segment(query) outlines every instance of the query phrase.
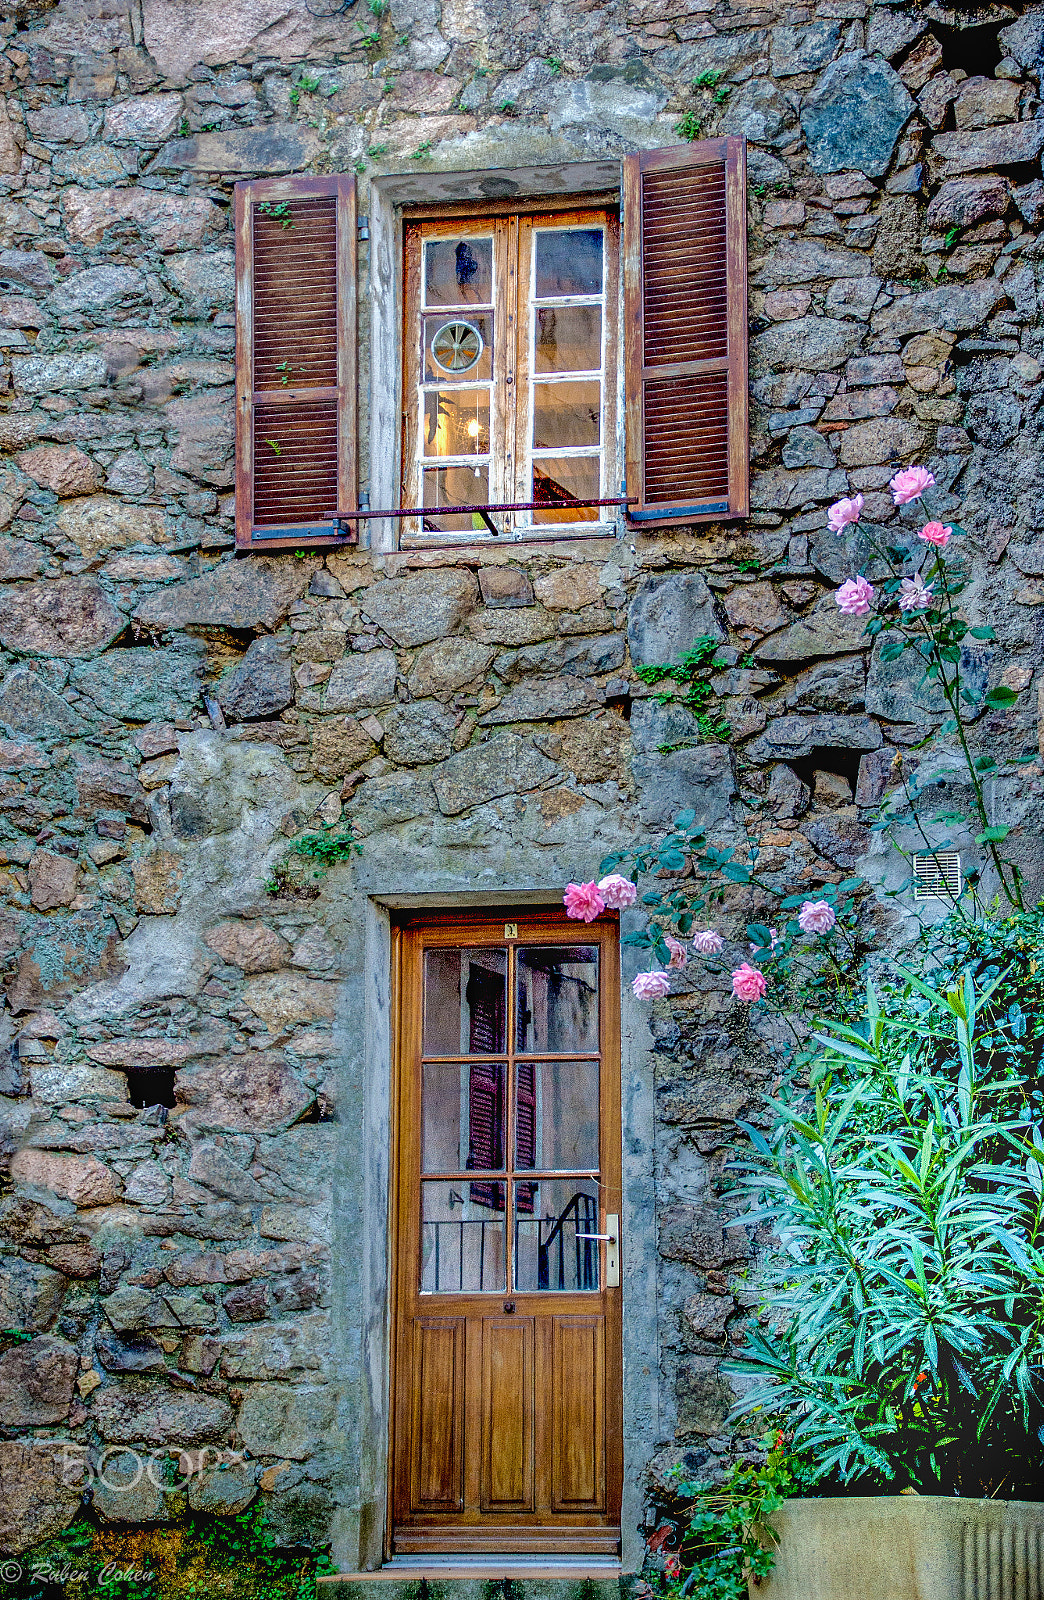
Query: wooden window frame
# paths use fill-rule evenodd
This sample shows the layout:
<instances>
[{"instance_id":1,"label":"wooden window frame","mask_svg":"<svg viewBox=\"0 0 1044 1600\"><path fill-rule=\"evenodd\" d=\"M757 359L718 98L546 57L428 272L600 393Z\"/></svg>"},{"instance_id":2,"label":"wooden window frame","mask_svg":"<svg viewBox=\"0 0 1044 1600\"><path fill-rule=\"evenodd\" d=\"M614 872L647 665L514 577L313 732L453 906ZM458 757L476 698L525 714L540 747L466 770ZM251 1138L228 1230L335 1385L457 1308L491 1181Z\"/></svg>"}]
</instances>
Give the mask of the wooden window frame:
<instances>
[{"instance_id":1,"label":"wooden window frame","mask_svg":"<svg viewBox=\"0 0 1044 1600\"><path fill-rule=\"evenodd\" d=\"M498 461L494 442L490 452L489 501L512 504L529 499L530 363L530 297L528 276L532 261L532 238L538 227L603 226L605 239L603 289L602 414L600 457L600 495L607 499L617 495L622 454L618 435L620 363L620 195L609 192L553 200L405 208L403 215L402 408L400 507L417 505L422 467L417 448L420 433L421 349L421 265L424 242L463 223L494 233L494 355L491 392L491 443L499 437L509 446ZM616 526L604 520L532 523L528 512L494 513L500 533L422 531L419 516L400 519L399 548L481 547L616 536Z\"/></svg>"},{"instance_id":2,"label":"wooden window frame","mask_svg":"<svg viewBox=\"0 0 1044 1600\"><path fill-rule=\"evenodd\" d=\"M321 525L302 525L302 531L271 537L256 537L254 529L254 413L258 393L254 388L253 215L254 205L333 196L337 203L337 329L337 504L323 510L333 512L358 503L358 452L357 377L358 360L356 184L351 174L325 177L292 177L236 183L234 197L234 219L236 250L235 496L237 553L337 546L357 543L358 534L324 515ZM298 398L330 397L325 390L306 390ZM274 393L277 400L294 401L293 389Z\"/></svg>"}]
</instances>

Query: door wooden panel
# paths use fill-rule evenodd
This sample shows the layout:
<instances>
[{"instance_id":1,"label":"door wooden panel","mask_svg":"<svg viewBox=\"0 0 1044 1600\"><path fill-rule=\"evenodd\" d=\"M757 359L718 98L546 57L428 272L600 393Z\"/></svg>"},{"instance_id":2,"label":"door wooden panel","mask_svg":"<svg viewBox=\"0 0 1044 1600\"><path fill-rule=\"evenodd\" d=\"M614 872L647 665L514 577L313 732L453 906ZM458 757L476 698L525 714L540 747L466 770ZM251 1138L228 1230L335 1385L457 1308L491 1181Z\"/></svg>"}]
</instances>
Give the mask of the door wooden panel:
<instances>
[{"instance_id":1,"label":"door wooden panel","mask_svg":"<svg viewBox=\"0 0 1044 1600\"><path fill-rule=\"evenodd\" d=\"M603 1404L604 1370L604 1319L599 1316L565 1316L552 1319L552 1371L550 1388L552 1405L552 1505L556 1511L603 1510L605 1451Z\"/></svg>"},{"instance_id":2,"label":"door wooden panel","mask_svg":"<svg viewBox=\"0 0 1044 1600\"><path fill-rule=\"evenodd\" d=\"M463 1504L463 1425L465 1318L417 1318L413 1324L411 1505L415 1511L459 1511Z\"/></svg>"},{"instance_id":3,"label":"door wooden panel","mask_svg":"<svg viewBox=\"0 0 1044 1600\"><path fill-rule=\"evenodd\" d=\"M397 932L396 1214L393 1229L395 1297L391 1498L387 1552L618 1554L622 1468L620 1288L606 1286L603 1235L606 1215L621 1211L617 925L614 915L580 929L562 917L518 917L507 924L476 915L460 922L409 920Z\"/></svg>"},{"instance_id":4,"label":"door wooden panel","mask_svg":"<svg viewBox=\"0 0 1044 1600\"><path fill-rule=\"evenodd\" d=\"M483 1511L534 1511L533 1400L534 1356L534 1319L511 1317L483 1318L480 1333L482 1352L482 1426L483 1430L481 1503Z\"/></svg>"}]
</instances>

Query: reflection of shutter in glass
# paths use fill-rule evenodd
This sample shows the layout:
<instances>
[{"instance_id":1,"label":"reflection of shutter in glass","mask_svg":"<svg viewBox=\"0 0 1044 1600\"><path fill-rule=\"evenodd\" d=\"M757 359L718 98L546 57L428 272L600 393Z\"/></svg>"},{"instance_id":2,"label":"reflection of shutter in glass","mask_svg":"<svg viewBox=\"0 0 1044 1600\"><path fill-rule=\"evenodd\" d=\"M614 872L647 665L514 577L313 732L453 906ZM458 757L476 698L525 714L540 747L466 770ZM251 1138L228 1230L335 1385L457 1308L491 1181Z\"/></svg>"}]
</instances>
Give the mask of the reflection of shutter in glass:
<instances>
[{"instance_id":1,"label":"reflection of shutter in glass","mask_svg":"<svg viewBox=\"0 0 1044 1600\"><path fill-rule=\"evenodd\" d=\"M500 1063L476 1062L470 1066L469 1095L469 1169L488 1170L503 1166L504 1137L501 1086L503 1067ZM469 1053L492 1052L502 1045L504 1033L505 981L503 976L471 964L466 994L469 1011ZM486 1183L471 1183L470 1200L492 1209L503 1210L504 1194L502 1186Z\"/></svg>"}]
</instances>

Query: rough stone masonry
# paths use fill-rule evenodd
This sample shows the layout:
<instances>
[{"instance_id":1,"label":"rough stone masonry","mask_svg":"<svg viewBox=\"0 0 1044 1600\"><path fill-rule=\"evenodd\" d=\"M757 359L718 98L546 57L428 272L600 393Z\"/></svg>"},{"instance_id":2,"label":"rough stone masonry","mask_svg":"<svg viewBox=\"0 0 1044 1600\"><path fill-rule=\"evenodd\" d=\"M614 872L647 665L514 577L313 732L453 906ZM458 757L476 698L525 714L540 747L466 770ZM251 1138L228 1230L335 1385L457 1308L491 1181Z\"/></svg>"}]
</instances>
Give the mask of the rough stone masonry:
<instances>
[{"instance_id":1,"label":"rough stone masonry","mask_svg":"<svg viewBox=\"0 0 1044 1600\"><path fill-rule=\"evenodd\" d=\"M158 1450L235 1449L240 1466L93 1496L101 1517L163 1523L191 1506L231 1512L263 1494L279 1538L328 1542L348 1567L373 1560L383 1489L365 1419L382 1376L363 1351L371 1268L361 1195L379 1184L360 1068L367 897L406 884L454 893L591 876L600 856L694 804L717 838L734 837L749 801L771 801L766 868L811 889L858 869L896 870L866 816L891 780L893 754L917 746L944 715L903 662L882 666L830 597L862 552L825 530L827 503L857 490L878 526L894 516L885 486L898 465L923 461L964 509L968 614L998 631L965 668L1020 691L1016 706L979 724L992 751L1036 745L1044 612L1044 478L1040 445L1043 6L729 0L399 0L318 18L296 0L17 0L0 27L0 895L4 973L0 1327L32 1333L32 1343L0 1341L0 1548L19 1553L71 1521L81 1493L60 1471L63 1442L94 1450ZM233 189L237 176L356 170L364 213L371 177L569 161L676 142L686 128L749 139L753 514L749 523L536 547L373 555L364 550L232 559ZM718 1198L731 1119L753 1111L773 1072L770 1031L738 1021L727 998L698 982L631 1020L655 1094L646 1162L659 1251L638 1265L659 1296L648 1361L659 1384L646 1464L713 1471L729 1450L719 1358L747 1309L742 1271L753 1245ZM633 669L670 660L706 634L722 640L715 690L734 731L728 744L707 743L685 709L661 707ZM365 852L317 881L317 898L265 890L296 835L346 818ZM1042 766L991 796L1039 885ZM134 1105L147 1072L173 1079L173 1106ZM369 405L364 316L362 435Z\"/></svg>"}]
</instances>

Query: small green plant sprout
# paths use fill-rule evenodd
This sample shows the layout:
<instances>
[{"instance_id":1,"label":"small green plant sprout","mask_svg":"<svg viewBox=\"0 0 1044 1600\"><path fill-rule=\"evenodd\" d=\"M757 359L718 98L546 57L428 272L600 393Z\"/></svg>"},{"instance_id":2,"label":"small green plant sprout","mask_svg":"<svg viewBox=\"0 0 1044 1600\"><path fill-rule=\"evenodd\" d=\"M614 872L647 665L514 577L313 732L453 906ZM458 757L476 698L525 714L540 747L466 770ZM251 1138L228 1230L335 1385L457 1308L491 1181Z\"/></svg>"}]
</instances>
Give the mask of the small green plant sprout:
<instances>
[{"instance_id":1,"label":"small green plant sprout","mask_svg":"<svg viewBox=\"0 0 1044 1600\"><path fill-rule=\"evenodd\" d=\"M190 129L187 117L183 117L179 126L179 136L185 138L190 136Z\"/></svg>"},{"instance_id":2,"label":"small green plant sprout","mask_svg":"<svg viewBox=\"0 0 1044 1600\"><path fill-rule=\"evenodd\" d=\"M366 28L366 24L359 20L356 24L360 31L360 37L357 43L360 47L371 49L380 45L381 41L380 31Z\"/></svg>"},{"instance_id":3,"label":"small green plant sprout","mask_svg":"<svg viewBox=\"0 0 1044 1600\"><path fill-rule=\"evenodd\" d=\"M286 857L275 865L264 889L271 895L282 895L312 898L319 892L318 885L332 866L350 860L353 854L361 854L361 845L357 842L349 824L336 829L325 827L319 832L304 834L294 840ZM314 863L310 872L294 862L294 858Z\"/></svg>"},{"instance_id":4,"label":"small green plant sprout","mask_svg":"<svg viewBox=\"0 0 1044 1600\"><path fill-rule=\"evenodd\" d=\"M288 201L275 202L262 201L257 204L257 213L277 221L284 230L293 226L293 222Z\"/></svg>"},{"instance_id":5,"label":"small green plant sprout","mask_svg":"<svg viewBox=\"0 0 1044 1600\"><path fill-rule=\"evenodd\" d=\"M956 243L961 231L960 227L955 226L949 229L944 236L943 245L944 250L950 251Z\"/></svg>"},{"instance_id":6,"label":"small green plant sprout","mask_svg":"<svg viewBox=\"0 0 1044 1600\"><path fill-rule=\"evenodd\" d=\"M302 93L313 93L320 89L320 79L307 74L303 74L291 89L289 97L291 103L296 109Z\"/></svg>"},{"instance_id":7,"label":"small green plant sprout","mask_svg":"<svg viewBox=\"0 0 1044 1600\"><path fill-rule=\"evenodd\" d=\"M728 97L731 91L731 86L723 84L718 86L714 92L713 99L715 104L722 104Z\"/></svg>"},{"instance_id":8,"label":"small green plant sprout","mask_svg":"<svg viewBox=\"0 0 1044 1600\"><path fill-rule=\"evenodd\" d=\"M289 360L285 360L277 364L276 369L281 374L280 382L283 387L288 386L293 369Z\"/></svg>"},{"instance_id":9,"label":"small green plant sprout","mask_svg":"<svg viewBox=\"0 0 1044 1600\"><path fill-rule=\"evenodd\" d=\"M660 705L681 704L693 713L702 737L710 741L725 742L731 731L730 723L714 709L714 693L710 681L711 674L720 664L715 659L719 641L711 636L700 636L676 664L639 666L635 669L636 675L649 686L663 684L665 680L672 680L655 696Z\"/></svg>"},{"instance_id":10,"label":"small green plant sprout","mask_svg":"<svg viewBox=\"0 0 1044 1600\"><path fill-rule=\"evenodd\" d=\"M717 86L724 75L723 69L709 69L702 72L692 80L694 89L711 89Z\"/></svg>"},{"instance_id":11,"label":"small green plant sprout","mask_svg":"<svg viewBox=\"0 0 1044 1600\"><path fill-rule=\"evenodd\" d=\"M389 9L389 0L369 0L369 10L374 17L379 20L383 18Z\"/></svg>"},{"instance_id":12,"label":"small green plant sprout","mask_svg":"<svg viewBox=\"0 0 1044 1600\"><path fill-rule=\"evenodd\" d=\"M265 442L273 451L278 458L282 453L282 449L278 441L271 439L266 439Z\"/></svg>"},{"instance_id":13,"label":"small green plant sprout","mask_svg":"<svg viewBox=\"0 0 1044 1600\"><path fill-rule=\"evenodd\" d=\"M680 137L691 142L699 139L702 128L702 122L695 112L689 110L674 127L675 133Z\"/></svg>"},{"instance_id":14,"label":"small green plant sprout","mask_svg":"<svg viewBox=\"0 0 1044 1600\"><path fill-rule=\"evenodd\" d=\"M367 156L372 160L377 160L387 152L388 144L373 144L367 147Z\"/></svg>"},{"instance_id":15,"label":"small green plant sprout","mask_svg":"<svg viewBox=\"0 0 1044 1600\"><path fill-rule=\"evenodd\" d=\"M428 160L431 156L433 145L433 141L429 139L422 142L410 156L410 160Z\"/></svg>"},{"instance_id":16,"label":"small green plant sprout","mask_svg":"<svg viewBox=\"0 0 1044 1600\"><path fill-rule=\"evenodd\" d=\"M366 169L366 163L364 159L358 158L353 164L353 169L357 175L361 175L365 173Z\"/></svg>"},{"instance_id":17,"label":"small green plant sprout","mask_svg":"<svg viewBox=\"0 0 1044 1600\"><path fill-rule=\"evenodd\" d=\"M555 55L551 55L546 58L547 65L553 75L558 75L561 71L564 64L563 58Z\"/></svg>"},{"instance_id":18,"label":"small green plant sprout","mask_svg":"<svg viewBox=\"0 0 1044 1600\"><path fill-rule=\"evenodd\" d=\"M502 115L512 116L516 114L517 110L517 103L511 99L506 99L499 104L497 109Z\"/></svg>"}]
</instances>

